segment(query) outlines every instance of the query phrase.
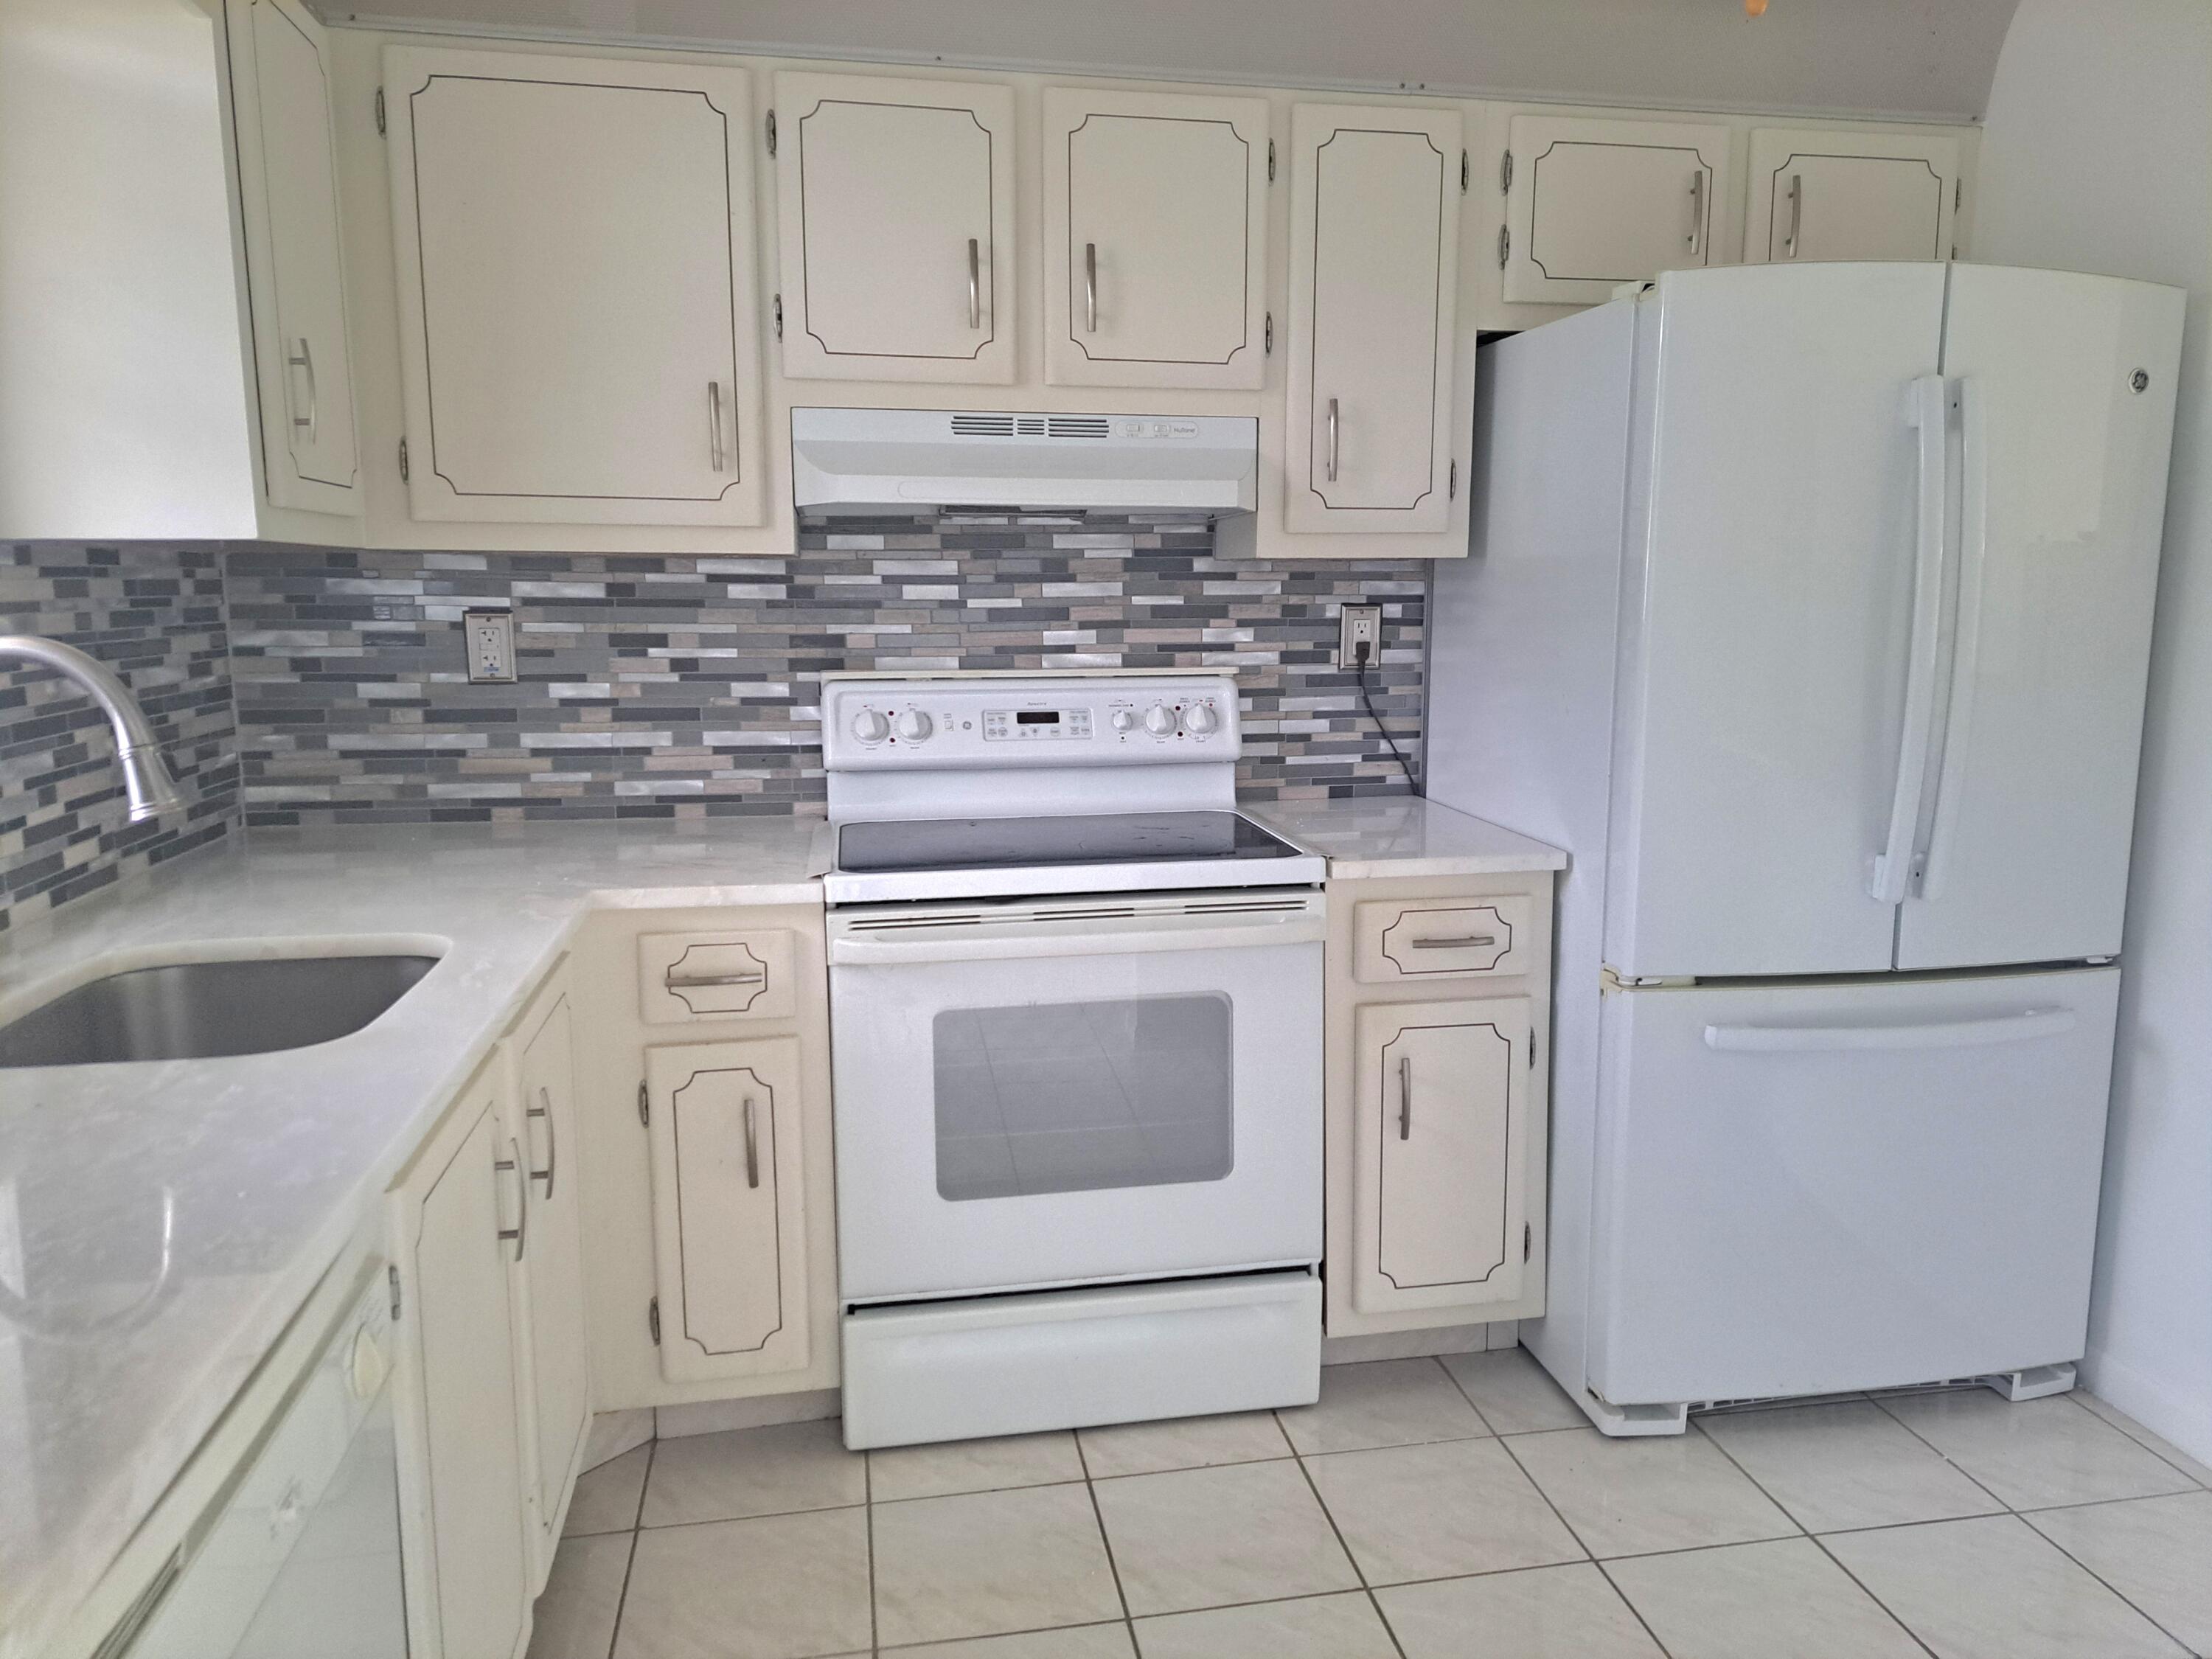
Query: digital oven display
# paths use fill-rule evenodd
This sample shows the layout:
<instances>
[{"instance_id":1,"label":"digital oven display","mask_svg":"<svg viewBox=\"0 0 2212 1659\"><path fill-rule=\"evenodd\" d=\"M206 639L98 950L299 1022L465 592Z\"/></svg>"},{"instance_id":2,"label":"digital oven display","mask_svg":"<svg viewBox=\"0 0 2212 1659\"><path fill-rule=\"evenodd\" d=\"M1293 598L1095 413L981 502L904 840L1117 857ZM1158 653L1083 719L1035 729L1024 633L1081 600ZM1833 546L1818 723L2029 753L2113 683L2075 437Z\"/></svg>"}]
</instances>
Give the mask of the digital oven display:
<instances>
[{"instance_id":1,"label":"digital oven display","mask_svg":"<svg viewBox=\"0 0 2212 1659\"><path fill-rule=\"evenodd\" d=\"M1024 710L1016 712L1014 718L1017 726L1048 726L1059 724L1062 716L1058 711L1034 711Z\"/></svg>"}]
</instances>

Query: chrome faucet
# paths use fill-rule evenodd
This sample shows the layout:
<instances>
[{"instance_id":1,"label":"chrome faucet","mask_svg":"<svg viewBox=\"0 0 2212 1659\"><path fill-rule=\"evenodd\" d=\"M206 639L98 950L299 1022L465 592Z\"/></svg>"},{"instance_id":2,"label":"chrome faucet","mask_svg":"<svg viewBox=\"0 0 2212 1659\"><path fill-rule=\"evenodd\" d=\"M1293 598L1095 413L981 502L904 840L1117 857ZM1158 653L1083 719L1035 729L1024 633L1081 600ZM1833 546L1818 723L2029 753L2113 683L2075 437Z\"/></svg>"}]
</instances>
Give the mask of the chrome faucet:
<instances>
[{"instance_id":1,"label":"chrome faucet","mask_svg":"<svg viewBox=\"0 0 2212 1659\"><path fill-rule=\"evenodd\" d=\"M121 679L106 666L76 647L40 636L0 635L0 663L25 662L52 668L82 688L100 708L112 726L129 804L128 822L138 823L184 805L185 796L171 775L151 724Z\"/></svg>"}]
</instances>

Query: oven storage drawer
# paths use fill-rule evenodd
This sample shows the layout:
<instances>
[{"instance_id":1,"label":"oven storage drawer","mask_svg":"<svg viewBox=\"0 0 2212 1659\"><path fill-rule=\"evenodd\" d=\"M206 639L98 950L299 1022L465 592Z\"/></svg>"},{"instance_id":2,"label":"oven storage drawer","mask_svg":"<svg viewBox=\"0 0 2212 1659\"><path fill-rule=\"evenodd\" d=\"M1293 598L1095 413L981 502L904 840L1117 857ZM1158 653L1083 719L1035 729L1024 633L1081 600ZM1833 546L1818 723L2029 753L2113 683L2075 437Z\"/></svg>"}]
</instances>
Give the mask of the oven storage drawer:
<instances>
[{"instance_id":1,"label":"oven storage drawer","mask_svg":"<svg viewBox=\"0 0 2212 1659\"><path fill-rule=\"evenodd\" d=\"M743 932L647 933L638 940L640 1013L647 1024L684 1024L733 1019L763 1020L790 1018L794 1011L794 939L787 928Z\"/></svg>"},{"instance_id":2,"label":"oven storage drawer","mask_svg":"<svg viewBox=\"0 0 2212 1659\"><path fill-rule=\"evenodd\" d=\"M1364 984L1466 976L1499 978L1517 976L1526 973L1532 940L1529 901L1525 896L1504 895L1449 901L1375 901L1358 904L1355 913L1354 978Z\"/></svg>"},{"instance_id":3,"label":"oven storage drawer","mask_svg":"<svg viewBox=\"0 0 2212 1659\"><path fill-rule=\"evenodd\" d=\"M1302 1272L1117 1286L861 1310L844 1319L844 1443L856 1449L1310 1404L1318 1397L1322 1326L1320 1281Z\"/></svg>"}]
</instances>

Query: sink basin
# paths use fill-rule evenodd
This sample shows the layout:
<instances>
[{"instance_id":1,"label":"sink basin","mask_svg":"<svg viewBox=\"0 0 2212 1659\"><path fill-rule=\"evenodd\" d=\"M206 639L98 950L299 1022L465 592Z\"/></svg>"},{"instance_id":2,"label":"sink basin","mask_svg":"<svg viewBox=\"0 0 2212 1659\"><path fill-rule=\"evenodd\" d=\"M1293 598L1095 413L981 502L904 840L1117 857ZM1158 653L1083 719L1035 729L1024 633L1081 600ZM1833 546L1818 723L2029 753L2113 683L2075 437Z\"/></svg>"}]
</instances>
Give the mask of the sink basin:
<instances>
[{"instance_id":1,"label":"sink basin","mask_svg":"<svg viewBox=\"0 0 2212 1659\"><path fill-rule=\"evenodd\" d=\"M0 1027L0 1067L29 1067L238 1055L301 1048L350 1035L374 1022L428 972L438 958L415 953L197 962L125 969L83 984Z\"/></svg>"}]
</instances>

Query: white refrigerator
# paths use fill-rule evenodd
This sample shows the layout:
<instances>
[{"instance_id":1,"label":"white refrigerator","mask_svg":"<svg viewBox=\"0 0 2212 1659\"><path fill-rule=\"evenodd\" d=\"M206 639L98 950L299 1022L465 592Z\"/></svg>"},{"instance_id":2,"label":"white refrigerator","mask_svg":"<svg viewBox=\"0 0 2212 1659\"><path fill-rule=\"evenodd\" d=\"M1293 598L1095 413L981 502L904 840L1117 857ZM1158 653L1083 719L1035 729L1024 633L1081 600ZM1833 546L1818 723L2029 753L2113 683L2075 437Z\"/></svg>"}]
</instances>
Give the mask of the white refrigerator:
<instances>
[{"instance_id":1,"label":"white refrigerator","mask_svg":"<svg viewBox=\"0 0 2212 1659\"><path fill-rule=\"evenodd\" d=\"M1548 1312L1522 1338L1601 1430L1669 1433L1701 1404L1981 1377L2017 1395L2068 1387L2085 1340L2141 726L2183 312L2179 291L2110 278L1964 264L1867 263L1722 268L1664 276L1637 295L1483 349L1471 557L1438 568L1431 593L1426 786L1432 798L1568 848L1556 963Z\"/></svg>"}]
</instances>

